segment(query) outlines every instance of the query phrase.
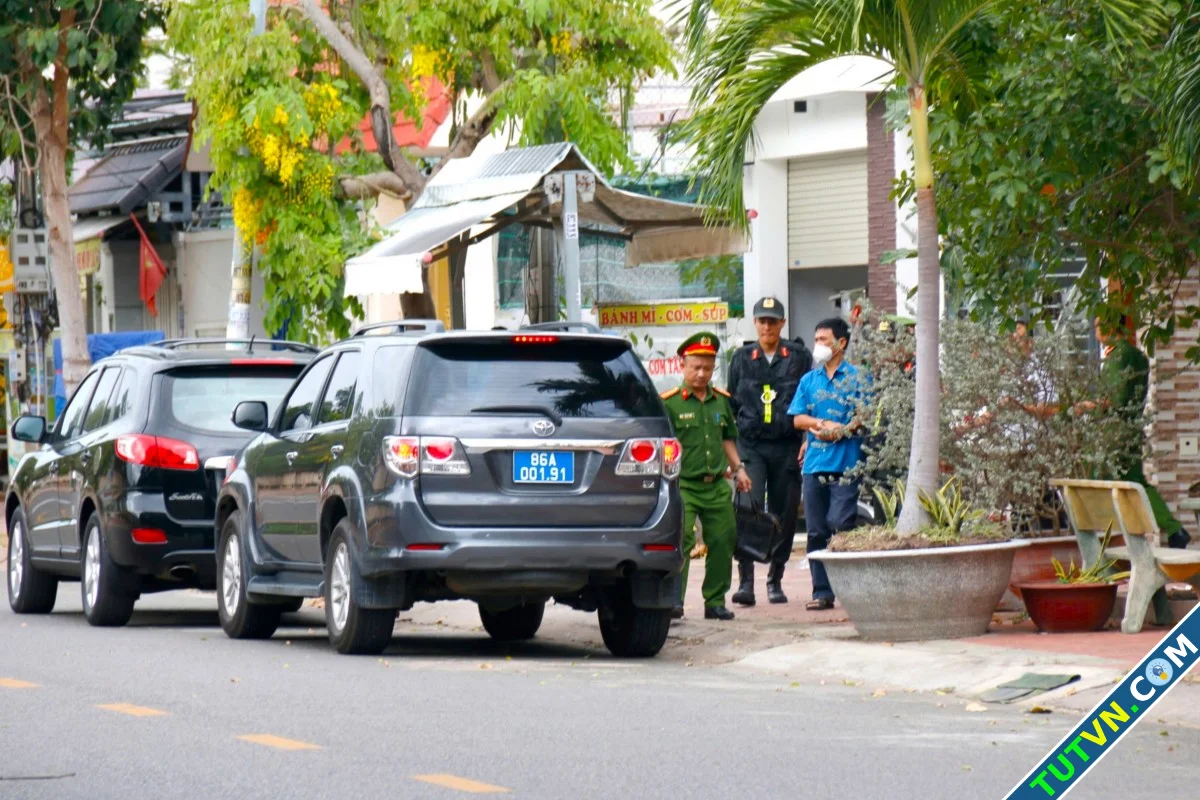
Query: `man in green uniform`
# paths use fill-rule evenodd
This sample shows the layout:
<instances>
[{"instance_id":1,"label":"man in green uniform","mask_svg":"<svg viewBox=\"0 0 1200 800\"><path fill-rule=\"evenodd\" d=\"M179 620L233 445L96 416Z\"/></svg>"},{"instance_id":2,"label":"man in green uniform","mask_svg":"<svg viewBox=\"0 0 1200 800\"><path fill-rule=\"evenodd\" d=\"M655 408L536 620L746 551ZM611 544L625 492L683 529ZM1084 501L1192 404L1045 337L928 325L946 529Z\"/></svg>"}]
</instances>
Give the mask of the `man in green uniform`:
<instances>
[{"instance_id":1,"label":"man in green uniform","mask_svg":"<svg viewBox=\"0 0 1200 800\"><path fill-rule=\"evenodd\" d=\"M1128 318L1122 318L1121 330L1115 333L1108 332L1098 319L1096 325L1096 335L1104 350L1104 358L1102 372L1110 394L1108 399L1119 411L1140 419L1148 392L1149 362L1147 356L1124 336L1133 328ZM1139 483L1144 487L1158 526L1170 547L1185 548L1191 536L1172 513L1155 486L1149 482L1144 473L1143 461L1144 443L1139 439L1136 449L1132 449L1120 466L1123 480Z\"/></svg>"},{"instance_id":2,"label":"man in green uniform","mask_svg":"<svg viewBox=\"0 0 1200 800\"><path fill-rule=\"evenodd\" d=\"M684 384L661 395L682 451L680 489L684 504L684 555L690 553L695 543L694 525L697 518L701 521L707 552L702 590L706 619L731 620L735 615L725 606L725 597L731 587L731 577L736 528L730 488L724 477L726 466L732 469L738 491L750 491L751 482L740 460L736 446L737 428L727 393L711 385L719 343L714 333L702 332L689 337L676 351L683 359ZM681 601L672 614L675 619L683 616L683 594L686 590L690 558L683 564Z\"/></svg>"}]
</instances>

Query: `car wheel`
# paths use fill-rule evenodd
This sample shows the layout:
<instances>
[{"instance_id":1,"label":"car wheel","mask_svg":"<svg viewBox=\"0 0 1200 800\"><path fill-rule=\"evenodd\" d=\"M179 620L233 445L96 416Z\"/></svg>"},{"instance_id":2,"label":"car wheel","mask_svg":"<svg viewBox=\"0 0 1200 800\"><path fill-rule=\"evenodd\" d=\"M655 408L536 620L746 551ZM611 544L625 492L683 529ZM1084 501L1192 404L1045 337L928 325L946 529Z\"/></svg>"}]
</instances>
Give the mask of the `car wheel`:
<instances>
[{"instance_id":1,"label":"car wheel","mask_svg":"<svg viewBox=\"0 0 1200 800\"><path fill-rule=\"evenodd\" d=\"M666 642L671 620L671 609L654 609L640 608L634 605L627 585L621 585L608 593L598 612L602 638L608 650L615 656L625 658L643 658L655 656Z\"/></svg>"},{"instance_id":2,"label":"car wheel","mask_svg":"<svg viewBox=\"0 0 1200 800\"><path fill-rule=\"evenodd\" d=\"M282 607L278 605L256 604L249 601L246 588L249 576L243 545L244 540L236 514L230 517L224 524L218 547L216 568L217 578L218 612L220 623L227 636L234 639L268 639L274 634L279 624Z\"/></svg>"},{"instance_id":3,"label":"car wheel","mask_svg":"<svg viewBox=\"0 0 1200 800\"><path fill-rule=\"evenodd\" d=\"M8 593L11 610L19 614L43 614L51 612L56 602L58 579L37 568L32 562L32 551L29 542L25 519L21 508L14 511L10 525L7 561Z\"/></svg>"},{"instance_id":4,"label":"car wheel","mask_svg":"<svg viewBox=\"0 0 1200 800\"><path fill-rule=\"evenodd\" d=\"M545 607L545 602L540 602L517 606L501 612L490 612L483 606L479 605L479 613L484 628L494 640L504 642L528 640L534 637L542 624Z\"/></svg>"},{"instance_id":5,"label":"car wheel","mask_svg":"<svg viewBox=\"0 0 1200 800\"><path fill-rule=\"evenodd\" d=\"M391 639L396 613L394 609L369 609L361 607L355 599L355 588L362 579L356 574L351 553L350 521L342 519L335 528L329 544L325 568L325 609L330 642L340 654L378 654L386 648Z\"/></svg>"},{"instance_id":6,"label":"car wheel","mask_svg":"<svg viewBox=\"0 0 1200 800\"><path fill-rule=\"evenodd\" d=\"M130 587L130 575L110 558L98 513L92 513L85 527L80 587L84 614L91 626L116 627L125 625L132 615L136 594Z\"/></svg>"}]
</instances>

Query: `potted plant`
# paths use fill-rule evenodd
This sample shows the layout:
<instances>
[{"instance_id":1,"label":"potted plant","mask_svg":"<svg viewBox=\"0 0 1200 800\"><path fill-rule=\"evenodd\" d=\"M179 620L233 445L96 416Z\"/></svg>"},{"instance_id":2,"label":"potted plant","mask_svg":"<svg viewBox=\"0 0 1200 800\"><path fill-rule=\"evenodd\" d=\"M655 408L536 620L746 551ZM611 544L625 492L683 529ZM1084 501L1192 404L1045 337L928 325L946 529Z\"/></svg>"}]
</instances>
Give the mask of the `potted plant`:
<instances>
[{"instance_id":1,"label":"potted plant","mask_svg":"<svg viewBox=\"0 0 1200 800\"><path fill-rule=\"evenodd\" d=\"M901 536L894 530L905 486L897 480L892 491L874 490L885 515L885 524L836 535L828 549L808 556L825 564L833 588L853 624L864 639L894 641L960 638L985 634L995 608L1008 583L1014 553L1029 543L1010 540L1008 531L965 500L960 480L952 476L934 496L921 492L918 498L932 521L915 536Z\"/></svg>"},{"instance_id":2,"label":"potted plant","mask_svg":"<svg viewBox=\"0 0 1200 800\"><path fill-rule=\"evenodd\" d=\"M1052 558L1050 566L1055 580L1028 581L1018 584L1027 611L1038 630L1044 633L1079 632L1102 630L1111 617L1115 603L1119 581L1128 578L1129 572L1112 573L1116 560L1104 558L1111 539L1111 523L1104 538L1100 557L1095 565L1085 570L1075 564L1073 558L1066 567L1058 558Z\"/></svg>"}]
</instances>

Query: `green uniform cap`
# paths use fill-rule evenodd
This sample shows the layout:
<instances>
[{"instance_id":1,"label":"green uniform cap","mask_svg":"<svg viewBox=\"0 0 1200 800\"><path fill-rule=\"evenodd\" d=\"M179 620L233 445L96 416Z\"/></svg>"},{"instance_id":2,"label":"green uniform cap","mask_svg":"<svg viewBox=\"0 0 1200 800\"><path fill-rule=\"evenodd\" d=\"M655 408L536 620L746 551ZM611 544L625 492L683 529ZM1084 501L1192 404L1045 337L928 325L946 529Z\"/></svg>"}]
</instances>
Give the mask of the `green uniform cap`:
<instances>
[{"instance_id":1,"label":"green uniform cap","mask_svg":"<svg viewBox=\"0 0 1200 800\"><path fill-rule=\"evenodd\" d=\"M697 355L716 356L720 346L717 336L711 332L701 331L689 337L677 349L678 356Z\"/></svg>"}]
</instances>

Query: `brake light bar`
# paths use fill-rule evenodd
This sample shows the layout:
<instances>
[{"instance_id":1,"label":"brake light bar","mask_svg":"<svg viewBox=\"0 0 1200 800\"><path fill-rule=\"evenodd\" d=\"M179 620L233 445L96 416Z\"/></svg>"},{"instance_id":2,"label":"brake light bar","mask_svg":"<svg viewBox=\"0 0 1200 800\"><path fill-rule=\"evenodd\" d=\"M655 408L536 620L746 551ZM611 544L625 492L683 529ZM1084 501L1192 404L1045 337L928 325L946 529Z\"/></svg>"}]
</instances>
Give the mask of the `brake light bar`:
<instances>
[{"instance_id":1,"label":"brake light bar","mask_svg":"<svg viewBox=\"0 0 1200 800\"><path fill-rule=\"evenodd\" d=\"M157 468L188 471L194 471L200 468L198 452L191 444L173 439L143 434L126 434L118 437L115 444L116 455L122 460L136 465Z\"/></svg>"},{"instance_id":2,"label":"brake light bar","mask_svg":"<svg viewBox=\"0 0 1200 800\"><path fill-rule=\"evenodd\" d=\"M404 478L413 478L420 474L462 476L471 474L470 464L458 439L447 437L398 437L390 436L384 438L384 460L390 470Z\"/></svg>"},{"instance_id":3,"label":"brake light bar","mask_svg":"<svg viewBox=\"0 0 1200 800\"><path fill-rule=\"evenodd\" d=\"M243 366L295 366L297 362L293 359L283 358L235 358L230 360L230 365Z\"/></svg>"},{"instance_id":4,"label":"brake light bar","mask_svg":"<svg viewBox=\"0 0 1200 800\"><path fill-rule=\"evenodd\" d=\"M515 343L528 344L547 344L559 342L559 337L552 335L518 335L512 338Z\"/></svg>"},{"instance_id":5,"label":"brake light bar","mask_svg":"<svg viewBox=\"0 0 1200 800\"><path fill-rule=\"evenodd\" d=\"M680 473L682 451L679 441L670 437L665 439L636 439L627 441L623 452L615 469L616 475L627 476L659 476L669 479L676 478Z\"/></svg>"}]
</instances>

